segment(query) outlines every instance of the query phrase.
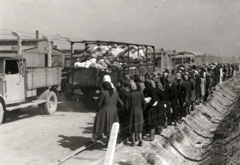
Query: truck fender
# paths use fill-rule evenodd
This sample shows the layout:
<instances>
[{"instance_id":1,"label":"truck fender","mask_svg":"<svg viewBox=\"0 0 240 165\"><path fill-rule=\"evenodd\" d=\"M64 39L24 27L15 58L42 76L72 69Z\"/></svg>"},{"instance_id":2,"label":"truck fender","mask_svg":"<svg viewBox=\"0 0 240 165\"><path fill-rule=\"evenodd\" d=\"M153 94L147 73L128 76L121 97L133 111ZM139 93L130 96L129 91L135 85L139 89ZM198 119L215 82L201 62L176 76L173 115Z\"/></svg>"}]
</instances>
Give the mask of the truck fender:
<instances>
[{"instance_id":1,"label":"truck fender","mask_svg":"<svg viewBox=\"0 0 240 165\"><path fill-rule=\"evenodd\" d=\"M2 103L4 110L5 112L6 110L6 106L5 101L2 95L0 93L0 102Z\"/></svg>"},{"instance_id":2,"label":"truck fender","mask_svg":"<svg viewBox=\"0 0 240 165\"><path fill-rule=\"evenodd\" d=\"M56 93L57 97L59 96L57 89L55 86L52 86L51 88L44 91L39 97L40 100L47 100L49 91L52 91Z\"/></svg>"},{"instance_id":3,"label":"truck fender","mask_svg":"<svg viewBox=\"0 0 240 165\"><path fill-rule=\"evenodd\" d=\"M56 93L57 97L58 98L59 98L59 94L58 90L56 86L52 86L50 89L50 91L52 91Z\"/></svg>"},{"instance_id":4,"label":"truck fender","mask_svg":"<svg viewBox=\"0 0 240 165\"><path fill-rule=\"evenodd\" d=\"M48 96L49 89L48 89L44 91L39 97L40 100L47 100L47 96Z\"/></svg>"}]
</instances>

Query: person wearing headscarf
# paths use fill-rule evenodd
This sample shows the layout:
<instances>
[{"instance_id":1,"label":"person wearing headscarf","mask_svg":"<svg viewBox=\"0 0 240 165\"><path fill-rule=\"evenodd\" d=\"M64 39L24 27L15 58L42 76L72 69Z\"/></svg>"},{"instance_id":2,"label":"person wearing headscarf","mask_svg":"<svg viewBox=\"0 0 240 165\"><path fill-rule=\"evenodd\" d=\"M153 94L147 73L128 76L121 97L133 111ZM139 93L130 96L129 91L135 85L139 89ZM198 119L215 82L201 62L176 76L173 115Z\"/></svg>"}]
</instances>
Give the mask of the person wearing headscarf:
<instances>
[{"instance_id":1,"label":"person wearing headscarf","mask_svg":"<svg viewBox=\"0 0 240 165\"><path fill-rule=\"evenodd\" d=\"M142 136L144 121L143 115L143 111L145 107L145 100L142 92L138 90L136 85L134 81L130 81L130 91L128 94L128 101L127 106L128 104L129 118L129 124L128 122L129 130L129 134L131 134L132 141L131 146L135 146L135 136L137 136L139 140L138 146L142 146Z\"/></svg>"},{"instance_id":2,"label":"person wearing headscarf","mask_svg":"<svg viewBox=\"0 0 240 165\"><path fill-rule=\"evenodd\" d=\"M173 84L175 85L178 92L178 97L180 108L179 106L178 111L179 117L178 122L181 123L181 120L184 114L185 110L184 101L185 103L184 94L183 85L182 76L180 72L176 74L175 80Z\"/></svg>"},{"instance_id":3,"label":"person wearing headscarf","mask_svg":"<svg viewBox=\"0 0 240 165\"><path fill-rule=\"evenodd\" d=\"M204 101L207 101L208 96L211 94L212 94L212 90L213 80L213 76L212 69L210 68L207 69L206 78L206 84L205 89L206 87L206 92L204 97Z\"/></svg>"},{"instance_id":4,"label":"person wearing headscarf","mask_svg":"<svg viewBox=\"0 0 240 165\"><path fill-rule=\"evenodd\" d=\"M145 85L143 88L142 84L144 85L145 84L141 83L140 77L136 74L134 75L134 79L133 79L135 82L137 86L137 90L138 90L142 92L145 87Z\"/></svg>"},{"instance_id":5,"label":"person wearing headscarf","mask_svg":"<svg viewBox=\"0 0 240 165\"><path fill-rule=\"evenodd\" d=\"M196 95L195 94L195 88L196 80L195 75L196 74L192 73L190 75L189 81L190 80L192 86L191 95L191 109L188 110L191 111L192 109L192 112L195 108Z\"/></svg>"},{"instance_id":6,"label":"person wearing headscarf","mask_svg":"<svg viewBox=\"0 0 240 165\"><path fill-rule=\"evenodd\" d=\"M164 90L165 88L165 87L167 84L167 79L169 75L169 70L167 69L165 69L162 76L160 78L160 82L162 83Z\"/></svg>"},{"instance_id":7,"label":"person wearing headscarf","mask_svg":"<svg viewBox=\"0 0 240 165\"><path fill-rule=\"evenodd\" d=\"M126 81L128 81L129 80L124 80L120 79L116 81L116 86L119 97L122 101L123 102L123 106L118 106L118 113L120 128L120 138L123 138L125 140L125 144L128 140L127 138L129 135L128 130L126 128L128 127L129 115L127 109L127 98L128 92L125 87L126 87Z\"/></svg>"},{"instance_id":8,"label":"person wearing headscarf","mask_svg":"<svg viewBox=\"0 0 240 165\"><path fill-rule=\"evenodd\" d=\"M111 77L108 75L104 75L103 80L103 82L109 82L111 85L113 89L114 87L114 86L112 82L111 81Z\"/></svg>"},{"instance_id":9,"label":"person wearing headscarf","mask_svg":"<svg viewBox=\"0 0 240 165\"><path fill-rule=\"evenodd\" d=\"M201 87L200 84L201 86L201 78L198 71L196 69L195 71L195 80L196 78L195 85L195 91L196 101L196 105L199 105L200 100L201 90L200 91Z\"/></svg>"},{"instance_id":10,"label":"person wearing headscarf","mask_svg":"<svg viewBox=\"0 0 240 165\"><path fill-rule=\"evenodd\" d=\"M110 82L106 81L102 83L103 90L100 93L99 99L97 100L97 104L98 110L95 118L93 130L93 135L101 134L103 133L108 136L111 130L112 124L119 121L116 108L118 101L121 105L123 104L121 100L120 100L117 92L113 90L113 88ZM94 138L91 140L95 140Z\"/></svg>"},{"instance_id":11,"label":"person wearing headscarf","mask_svg":"<svg viewBox=\"0 0 240 165\"><path fill-rule=\"evenodd\" d=\"M183 87L181 92L182 92L184 100L184 115L185 116L190 113L190 110L192 106L192 100L191 102L192 92L193 88L194 88L192 83L191 83L189 79L189 75L190 74L186 73L185 72L184 79L182 86Z\"/></svg>"},{"instance_id":12,"label":"person wearing headscarf","mask_svg":"<svg viewBox=\"0 0 240 165\"><path fill-rule=\"evenodd\" d=\"M142 93L145 88L144 80L145 82L145 80L143 76L140 76L139 79L140 80L139 84L141 88L141 91Z\"/></svg>"},{"instance_id":13,"label":"person wearing headscarf","mask_svg":"<svg viewBox=\"0 0 240 165\"><path fill-rule=\"evenodd\" d=\"M169 98L170 113L169 114L169 123L171 126L173 121L174 123L175 127L176 126L178 121L178 112L180 107L179 106L179 92L177 88L173 82L174 82L174 81L173 77L168 77L168 85L166 87L166 93L168 94Z\"/></svg>"},{"instance_id":14,"label":"person wearing headscarf","mask_svg":"<svg viewBox=\"0 0 240 165\"><path fill-rule=\"evenodd\" d=\"M157 98L156 92L152 85L151 81L150 80L146 80L144 83L146 88L143 91L144 96L147 101L147 102L144 113L145 127L146 129L150 129L150 136L145 139L145 140L149 141L153 141L155 136L155 128L159 125L158 118L157 104L156 104L158 99Z\"/></svg>"},{"instance_id":15,"label":"person wearing headscarf","mask_svg":"<svg viewBox=\"0 0 240 165\"><path fill-rule=\"evenodd\" d=\"M200 73L201 85L200 83L201 94L200 99L200 103L203 102L204 97L206 92L205 93L206 89L206 86L205 88L206 84L206 78L205 69L202 68Z\"/></svg>"}]
</instances>

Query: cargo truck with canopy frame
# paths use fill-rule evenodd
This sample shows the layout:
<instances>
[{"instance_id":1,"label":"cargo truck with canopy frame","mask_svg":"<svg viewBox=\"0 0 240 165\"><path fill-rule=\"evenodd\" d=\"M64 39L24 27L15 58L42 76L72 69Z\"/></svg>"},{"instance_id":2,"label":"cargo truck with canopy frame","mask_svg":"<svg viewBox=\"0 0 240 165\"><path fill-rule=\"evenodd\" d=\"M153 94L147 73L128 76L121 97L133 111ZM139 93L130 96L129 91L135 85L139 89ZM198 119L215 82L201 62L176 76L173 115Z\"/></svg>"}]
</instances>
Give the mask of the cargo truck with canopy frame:
<instances>
[{"instance_id":1,"label":"cargo truck with canopy frame","mask_svg":"<svg viewBox=\"0 0 240 165\"><path fill-rule=\"evenodd\" d=\"M100 90L104 75L110 75L112 82L115 83L119 79L126 79L125 75L127 74L132 75L136 74L144 76L147 72L154 72L154 58L155 48L153 45L135 44L122 42L106 41L91 41L87 40L77 41L73 41L69 40L71 47L71 52L70 56L66 57L65 56L65 60L70 60L70 62L67 62L71 65L64 68L63 76L63 80L62 87L64 89L66 98L71 99L73 95L81 95L83 99L84 106L87 107L94 105L94 99L96 95L96 91ZM100 51L100 55L94 56L94 58L101 58L108 59L109 63L107 68L77 67L73 65L82 57L86 54L89 54L89 50L91 46L94 46L94 51ZM103 47L107 47L112 50L120 47L125 49L124 51L117 53L112 59L108 58L109 52L111 50L107 50L105 53L101 53L101 48L105 48ZM74 45L81 44L84 48L83 54L78 55L74 54ZM130 56L130 51L134 46L135 52L135 57L133 60ZM145 50L144 51L145 57L140 59L140 54L138 50L141 48ZM113 65L116 63L122 65L120 66Z\"/></svg>"}]
</instances>

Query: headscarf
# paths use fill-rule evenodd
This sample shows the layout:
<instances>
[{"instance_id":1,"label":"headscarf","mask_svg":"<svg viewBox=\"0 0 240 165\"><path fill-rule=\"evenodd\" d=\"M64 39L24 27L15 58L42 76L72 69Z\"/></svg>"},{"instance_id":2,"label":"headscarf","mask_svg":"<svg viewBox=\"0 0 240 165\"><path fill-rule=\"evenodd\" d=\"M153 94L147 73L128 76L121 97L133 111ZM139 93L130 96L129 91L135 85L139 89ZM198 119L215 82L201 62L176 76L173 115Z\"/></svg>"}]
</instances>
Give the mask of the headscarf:
<instances>
[{"instance_id":1,"label":"headscarf","mask_svg":"<svg viewBox=\"0 0 240 165\"><path fill-rule=\"evenodd\" d=\"M130 90L132 91L137 90L137 88L136 83L132 80L130 80Z\"/></svg>"},{"instance_id":2,"label":"headscarf","mask_svg":"<svg viewBox=\"0 0 240 165\"><path fill-rule=\"evenodd\" d=\"M141 76L139 77L140 81L140 82L144 82L145 80L143 76Z\"/></svg>"},{"instance_id":3,"label":"headscarf","mask_svg":"<svg viewBox=\"0 0 240 165\"><path fill-rule=\"evenodd\" d=\"M138 75L136 73L134 76L134 81L136 82L140 82L140 79Z\"/></svg>"},{"instance_id":4,"label":"headscarf","mask_svg":"<svg viewBox=\"0 0 240 165\"><path fill-rule=\"evenodd\" d=\"M148 79L144 82L146 88L153 88L151 81Z\"/></svg>"},{"instance_id":5,"label":"headscarf","mask_svg":"<svg viewBox=\"0 0 240 165\"><path fill-rule=\"evenodd\" d=\"M155 82L152 80L150 80L151 82L152 87L155 88L156 86Z\"/></svg>"},{"instance_id":6,"label":"headscarf","mask_svg":"<svg viewBox=\"0 0 240 165\"><path fill-rule=\"evenodd\" d=\"M114 86L111 81L111 77L109 75L105 75L103 78L103 82L109 82L111 85L113 89L114 87Z\"/></svg>"},{"instance_id":7,"label":"headscarf","mask_svg":"<svg viewBox=\"0 0 240 165\"><path fill-rule=\"evenodd\" d=\"M164 91L164 89L162 83L159 81L157 84L158 88L162 91Z\"/></svg>"},{"instance_id":8,"label":"headscarf","mask_svg":"<svg viewBox=\"0 0 240 165\"><path fill-rule=\"evenodd\" d=\"M110 98L113 94L113 89L110 82L106 81L102 83L103 90L108 90L110 95Z\"/></svg>"}]
</instances>

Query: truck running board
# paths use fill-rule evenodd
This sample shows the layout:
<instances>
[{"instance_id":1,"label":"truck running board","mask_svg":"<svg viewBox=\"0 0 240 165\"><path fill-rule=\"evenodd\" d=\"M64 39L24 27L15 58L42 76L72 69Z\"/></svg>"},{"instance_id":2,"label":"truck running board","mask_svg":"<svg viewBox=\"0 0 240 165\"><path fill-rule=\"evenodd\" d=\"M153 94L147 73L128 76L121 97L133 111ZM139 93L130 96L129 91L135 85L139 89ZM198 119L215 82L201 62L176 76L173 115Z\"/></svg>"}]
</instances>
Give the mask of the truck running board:
<instances>
[{"instance_id":1,"label":"truck running board","mask_svg":"<svg viewBox=\"0 0 240 165\"><path fill-rule=\"evenodd\" d=\"M40 104L44 103L48 100L34 100L33 102L21 104L16 106L7 107L6 109L7 111L11 111L14 110L28 107L32 106L36 106Z\"/></svg>"}]
</instances>

